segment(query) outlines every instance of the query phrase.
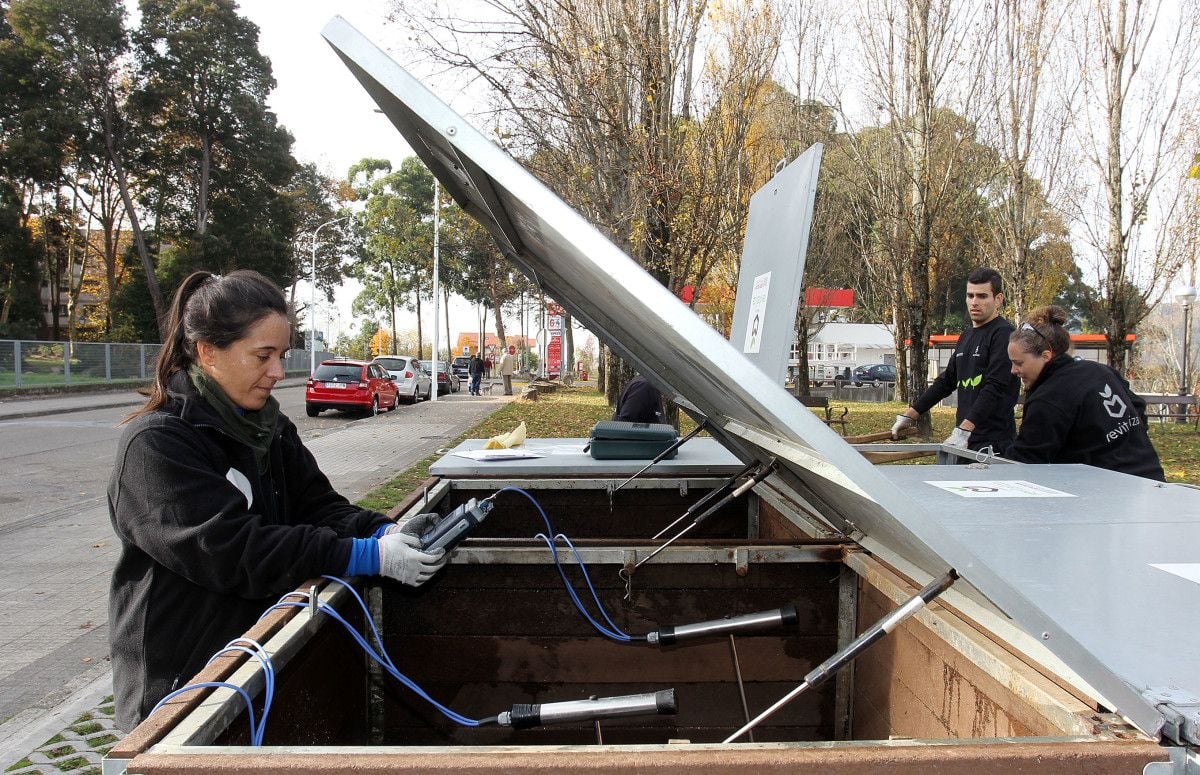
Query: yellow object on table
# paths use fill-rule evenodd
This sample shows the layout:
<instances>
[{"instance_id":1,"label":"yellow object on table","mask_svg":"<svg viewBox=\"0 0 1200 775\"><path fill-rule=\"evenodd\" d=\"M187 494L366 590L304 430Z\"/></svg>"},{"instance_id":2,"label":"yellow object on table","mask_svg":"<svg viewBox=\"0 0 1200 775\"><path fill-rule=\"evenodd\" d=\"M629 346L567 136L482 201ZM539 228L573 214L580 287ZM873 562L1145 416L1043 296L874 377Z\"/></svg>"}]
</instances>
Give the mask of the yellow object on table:
<instances>
[{"instance_id":1,"label":"yellow object on table","mask_svg":"<svg viewBox=\"0 0 1200 775\"><path fill-rule=\"evenodd\" d=\"M498 449L509 448L523 444L526 439L527 431L525 422L523 420L517 427L507 433L492 437L484 444L483 449Z\"/></svg>"}]
</instances>

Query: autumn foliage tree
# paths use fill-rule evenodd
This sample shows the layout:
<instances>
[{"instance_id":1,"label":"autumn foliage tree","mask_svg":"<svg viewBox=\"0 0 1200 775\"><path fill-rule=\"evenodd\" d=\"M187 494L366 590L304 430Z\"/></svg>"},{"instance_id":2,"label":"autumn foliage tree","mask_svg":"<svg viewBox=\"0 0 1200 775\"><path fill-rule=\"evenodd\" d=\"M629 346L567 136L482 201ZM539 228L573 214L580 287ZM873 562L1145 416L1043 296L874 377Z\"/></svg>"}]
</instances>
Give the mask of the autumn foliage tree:
<instances>
[{"instance_id":1,"label":"autumn foliage tree","mask_svg":"<svg viewBox=\"0 0 1200 775\"><path fill-rule=\"evenodd\" d=\"M401 1L394 4L407 24L421 28L432 56L487 82L498 109L506 143L547 183L592 220L660 282L675 290L706 276L718 258L726 255L744 227L744 212L733 203L744 200L748 185L739 156L751 123L751 106L771 74L779 29L770 4L743 0L718 6L699 0L565 0L560 2L501 0L488 3L489 18L464 19L421 3ZM613 402L631 373L627 364L606 353L606 393Z\"/></svg>"}]
</instances>

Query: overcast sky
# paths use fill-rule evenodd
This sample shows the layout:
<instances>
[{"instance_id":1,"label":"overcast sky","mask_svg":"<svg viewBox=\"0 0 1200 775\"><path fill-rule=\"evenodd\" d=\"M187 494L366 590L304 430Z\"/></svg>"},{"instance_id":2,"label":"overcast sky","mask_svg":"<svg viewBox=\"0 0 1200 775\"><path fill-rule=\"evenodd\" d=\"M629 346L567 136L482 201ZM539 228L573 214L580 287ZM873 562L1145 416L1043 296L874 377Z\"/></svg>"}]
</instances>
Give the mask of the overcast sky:
<instances>
[{"instance_id":1,"label":"overcast sky","mask_svg":"<svg viewBox=\"0 0 1200 775\"><path fill-rule=\"evenodd\" d=\"M410 65L405 50L394 43L404 39L404 30L386 22L386 3L379 0L340 0L336 3L319 0L239 0L239 11L260 28L259 49L270 59L277 84L269 99L270 107L295 137L293 153L300 162L315 162L326 174L342 179L352 164L365 157L384 158L396 165L413 152L355 79L319 33L335 14L344 18L403 65ZM337 294L336 310L319 310L316 317L319 330L330 332L330 342L356 322L349 309L361 286L349 279ZM451 306L451 336L478 328L474 306L459 300ZM460 89L448 94L430 82L432 90L462 114L473 109ZM396 324L401 331L416 329L415 314L405 311ZM431 307L424 305L426 339L430 338ZM309 288L304 283L297 289L301 298L308 299ZM487 330L495 332L491 315ZM438 325L444 339L444 321Z\"/></svg>"},{"instance_id":2,"label":"overcast sky","mask_svg":"<svg viewBox=\"0 0 1200 775\"><path fill-rule=\"evenodd\" d=\"M270 58L277 85L268 102L281 121L295 136L294 153L299 160L316 162L328 174L343 178L351 164L366 156L386 158L396 163L413 152L383 115L375 112L376 106L319 33L332 17L339 14L390 53L389 39L399 38L393 26L386 25L380 0L340 0L336 3L313 0L239 0L240 11L260 28L260 50Z\"/></svg>"}]
</instances>

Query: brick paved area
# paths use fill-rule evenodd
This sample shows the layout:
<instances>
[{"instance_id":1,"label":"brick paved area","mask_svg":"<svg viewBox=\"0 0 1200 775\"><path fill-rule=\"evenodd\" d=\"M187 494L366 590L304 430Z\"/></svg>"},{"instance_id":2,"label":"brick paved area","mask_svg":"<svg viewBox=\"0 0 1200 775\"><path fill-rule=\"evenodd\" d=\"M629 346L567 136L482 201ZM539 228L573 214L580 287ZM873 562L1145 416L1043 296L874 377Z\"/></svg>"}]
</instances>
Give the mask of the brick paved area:
<instances>
[{"instance_id":1,"label":"brick paved area","mask_svg":"<svg viewBox=\"0 0 1200 775\"><path fill-rule=\"evenodd\" d=\"M97 775L101 772L102 759L115 742L119 740L122 733L114 727L112 697L108 696L96 707L79 715L71 724L21 760L8 766L4 772L8 775Z\"/></svg>"}]
</instances>

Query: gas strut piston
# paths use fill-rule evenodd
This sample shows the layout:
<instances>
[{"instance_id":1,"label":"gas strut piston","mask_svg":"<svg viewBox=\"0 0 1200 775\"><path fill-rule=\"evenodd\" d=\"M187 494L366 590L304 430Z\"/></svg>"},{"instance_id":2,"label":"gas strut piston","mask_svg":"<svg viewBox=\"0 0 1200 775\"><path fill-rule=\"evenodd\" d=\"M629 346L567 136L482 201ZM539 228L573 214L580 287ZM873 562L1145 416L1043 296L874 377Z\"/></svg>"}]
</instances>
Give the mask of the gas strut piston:
<instances>
[{"instance_id":1,"label":"gas strut piston","mask_svg":"<svg viewBox=\"0 0 1200 775\"><path fill-rule=\"evenodd\" d=\"M746 724L723 741L729 743L746 733L805 691L822 683L855 658L949 588L959 576L953 568L945 574L933 580L903 605L886 615L844 648L827 659L807 674L801 684Z\"/></svg>"},{"instance_id":2,"label":"gas strut piston","mask_svg":"<svg viewBox=\"0 0 1200 775\"><path fill-rule=\"evenodd\" d=\"M634 565L635 571L673 543L683 537L727 504L744 494L766 478L772 473L777 462L773 459L767 464L763 465L744 483L727 494L716 503L705 510L693 519L691 523L661 544L653 551Z\"/></svg>"}]
</instances>

